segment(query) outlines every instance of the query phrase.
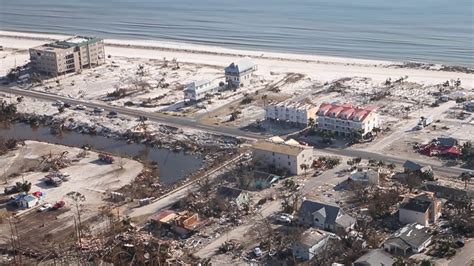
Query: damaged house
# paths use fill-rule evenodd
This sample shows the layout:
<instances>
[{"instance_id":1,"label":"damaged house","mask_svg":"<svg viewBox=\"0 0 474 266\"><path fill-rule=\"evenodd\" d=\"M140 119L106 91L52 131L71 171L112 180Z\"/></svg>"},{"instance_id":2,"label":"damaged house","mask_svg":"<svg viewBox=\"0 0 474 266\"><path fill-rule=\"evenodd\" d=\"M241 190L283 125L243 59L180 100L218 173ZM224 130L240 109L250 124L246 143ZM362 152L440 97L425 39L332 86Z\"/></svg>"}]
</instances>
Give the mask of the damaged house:
<instances>
[{"instance_id":1,"label":"damaged house","mask_svg":"<svg viewBox=\"0 0 474 266\"><path fill-rule=\"evenodd\" d=\"M324 248L330 238L337 238L337 236L327 232L312 228L305 231L297 241L293 244L292 248L292 252L295 257L301 260L310 260L319 253L324 251Z\"/></svg>"},{"instance_id":2,"label":"damaged house","mask_svg":"<svg viewBox=\"0 0 474 266\"><path fill-rule=\"evenodd\" d=\"M429 232L427 227L416 223L412 223L405 226L401 228L394 233L384 242L383 247L385 251L398 256L406 256L412 254L421 252L430 244L432 240L432 236Z\"/></svg>"},{"instance_id":3,"label":"damaged house","mask_svg":"<svg viewBox=\"0 0 474 266\"><path fill-rule=\"evenodd\" d=\"M234 204L239 208L241 208L250 204L250 197L249 193L243 190L235 188L233 188L225 186L220 186L217 190L217 197L221 199L224 199Z\"/></svg>"},{"instance_id":4,"label":"damaged house","mask_svg":"<svg viewBox=\"0 0 474 266\"><path fill-rule=\"evenodd\" d=\"M426 192L409 199L409 200L401 204L399 210L399 221L406 224L413 223L417 223L422 225L427 226L431 223L436 223L438 219L441 215L441 201L434 196L434 193Z\"/></svg>"},{"instance_id":5,"label":"damaged house","mask_svg":"<svg viewBox=\"0 0 474 266\"><path fill-rule=\"evenodd\" d=\"M356 222L356 219L344 213L342 209L338 206L319 202L311 200L305 200L301 205L298 215L299 217L299 223L303 225L308 225L315 228L319 228L327 231L336 232L340 230L348 231L353 228Z\"/></svg>"},{"instance_id":6,"label":"damaged house","mask_svg":"<svg viewBox=\"0 0 474 266\"><path fill-rule=\"evenodd\" d=\"M172 231L181 237L187 237L195 232L204 225L206 221L201 221L197 213L193 213L189 211L184 211L178 212L171 210L164 210L159 213L152 218L151 219L152 223L159 229L167 229Z\"/></svg>"}]
</instances>

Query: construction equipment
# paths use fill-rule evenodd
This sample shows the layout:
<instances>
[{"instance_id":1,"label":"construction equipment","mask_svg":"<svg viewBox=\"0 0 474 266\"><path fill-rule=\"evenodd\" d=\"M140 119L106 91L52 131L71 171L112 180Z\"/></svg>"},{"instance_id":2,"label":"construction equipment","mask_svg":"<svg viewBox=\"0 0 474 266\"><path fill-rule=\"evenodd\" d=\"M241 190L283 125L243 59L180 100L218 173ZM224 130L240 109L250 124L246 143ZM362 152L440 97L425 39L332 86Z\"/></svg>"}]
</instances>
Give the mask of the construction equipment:
<instances>
[{"instance_id":1,"label":"construction equipment","mask_svg":"<svg viewBox=\"0 0 474 266\"><path fill-rule=\"evenodd\" d=\"M110 164L112 164L113 163L115 159L111 156L106 154L102 154L102 153L98 155L100 161Z\"/></svg>"}]
</instances>

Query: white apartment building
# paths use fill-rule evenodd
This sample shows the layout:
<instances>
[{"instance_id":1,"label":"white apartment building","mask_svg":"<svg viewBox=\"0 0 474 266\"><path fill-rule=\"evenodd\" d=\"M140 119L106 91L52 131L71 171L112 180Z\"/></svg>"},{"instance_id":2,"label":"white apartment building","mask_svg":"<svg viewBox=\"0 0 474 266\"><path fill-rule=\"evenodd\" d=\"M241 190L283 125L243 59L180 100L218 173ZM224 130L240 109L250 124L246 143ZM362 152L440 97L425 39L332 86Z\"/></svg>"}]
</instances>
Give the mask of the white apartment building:
<instances>
[{"instance_id":1,"label":"white apartment building","mask_svg":"<svg viewBox=\"0 0 474 266\"><path fill-rule=\"evenodd\" d=\"M271 140L262 140L254 144L253 149L253 160L269 165L276 167L278 169L288 169L291 174L299 175L304 173L304 170L300 166L304 164L311 167L313 160L313 150L311 146L307 146L301 145L295 141L291 140L284 142L283 140L279 141Z\"/></svg>"},{"instance_id":2,"label":"white apartment building","mask_svg":"<svg viewBox=\"0 0 474 266\"><path fill-rule=\"evenodd\" d=\"M218 92L218 88L217 86L213 86L212 82L208 80L198 80L190 83L187 87L183 92L185 101L197 102L202 100L203 99L208 95L212 95Z\"/></svg>"},{"instance_id":3,"label":"white apartment building","mask_svg":"<svg viewBox=\"0 0 474 266\"><path fill-rule=\"evenodd\" d=\"M311 104L294 102L282 102L278 103L271 103L265 106L266 113L265 117L267 120L278 121L292 124L305 127L308 126L310 119L312 119L316 122L315 118L316 118L317 107Z\"/></svg>"},{"instance_id":4,"label":"white apartment building","mask_svg":"<svg viewBox=\"0 0 474 266\"><path fill-rule=\"evenodd\" d=\"M228 67L225 68L225 77L227 85L232 88L238 88L249 84L253 72L257 71L257 65L250 58L246 57L246 58L240 60L236 62L231 63Z\"/></svg>"},{"instance_id":5,"label":"white apartment building","mask_svg":"<svg viewBox=\"0 0 474 266\"><path fill-rule=\"evenodd\" d=\"M318 129L330 131L342 136L349 136L359 131L364 136L375 128L380 126L379 116L376 112L376 108L363 108L355 107L351 104L330 104L326 103L321 105L317 113L317 125Z\"/></svg>"},{"instance_id":6,"label":"white apartment building","mask_svg":"<svg viewBox=\"0 0 474 266\"><path fill-rule=\"evenodd\" d=\"M56 76L68 73L80 72L80 69L93 67L105 63L105 53L103 40L99 38L77 36L72 38L43 45L29 49L31 66L36 71Z\"/></svg>"}]
</instances>

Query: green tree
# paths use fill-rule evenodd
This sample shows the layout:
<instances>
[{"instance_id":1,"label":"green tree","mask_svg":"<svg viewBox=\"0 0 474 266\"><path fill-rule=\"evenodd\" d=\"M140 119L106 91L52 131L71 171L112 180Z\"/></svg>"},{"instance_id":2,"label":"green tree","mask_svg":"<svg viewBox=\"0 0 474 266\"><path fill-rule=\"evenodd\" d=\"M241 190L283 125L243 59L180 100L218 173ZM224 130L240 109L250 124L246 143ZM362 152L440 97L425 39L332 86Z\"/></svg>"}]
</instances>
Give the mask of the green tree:
<instances>
[{"instance_id":1,"label":"green tree","mask_svg":"<svg viewBox=\"0 0 474 266\"><path fill-rule=\"evenodd\" d=\"M305 171L304 172L304 175L306 178L307 172L310 166L307 164L301 164L300 166L301 170Z\"/></svg>"},{"instance_id":2,"label":"green tree","mask_svg":"<svg viewBox=\"0 0 474 266\"><path fill-rule=\"evenodd\" d=\"M31 190L31 186L32 186L31 182L25 181L21 182L17 182L16 185L16 186L18 190L18 191L27 193Z\"/></svg>"}]
</instances>

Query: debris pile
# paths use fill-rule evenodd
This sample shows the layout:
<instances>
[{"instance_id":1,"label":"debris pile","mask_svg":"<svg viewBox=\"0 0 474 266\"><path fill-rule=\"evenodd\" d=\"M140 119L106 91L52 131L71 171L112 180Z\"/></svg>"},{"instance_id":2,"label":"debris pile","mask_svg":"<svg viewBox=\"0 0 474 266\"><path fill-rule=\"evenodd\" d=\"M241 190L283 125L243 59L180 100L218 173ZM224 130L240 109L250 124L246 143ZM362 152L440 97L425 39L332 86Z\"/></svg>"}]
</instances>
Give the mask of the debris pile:
<instances>
[{"instance_id":1,"label":"debris pile","mask_svg":"<svg viewBox=\"0 0 474 266\"><path fill-rule=\"evenodd\" d=\"M39 170L40 168L43 172L50 171L57 171L63 168L67 167L71 164L71 160L68 157L68 151L65 151L60 154L56 155L55 155L51 153L47 155L45 155L41 157L42 159L39 165Z\"/></svg>"}]
</instances>

